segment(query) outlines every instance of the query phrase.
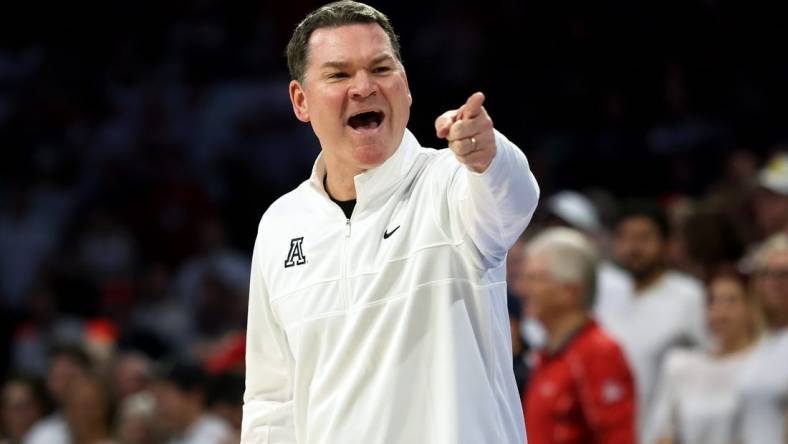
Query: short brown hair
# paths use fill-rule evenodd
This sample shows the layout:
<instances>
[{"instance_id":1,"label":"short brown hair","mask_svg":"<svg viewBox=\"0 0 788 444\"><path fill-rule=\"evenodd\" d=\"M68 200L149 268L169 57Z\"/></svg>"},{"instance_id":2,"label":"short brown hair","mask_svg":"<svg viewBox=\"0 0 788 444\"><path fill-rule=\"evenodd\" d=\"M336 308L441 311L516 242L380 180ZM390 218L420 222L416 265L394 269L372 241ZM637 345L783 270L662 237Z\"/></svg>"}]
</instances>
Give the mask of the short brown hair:
<instances>
[{"instance_id":1,"label":"short brown hair","mask_svg":"<svg viewBox=\"0 0 788 444\"><path fill-rule=\"evenodd\" d=\"M396 58L401 62L399 41L387 17L376 9L366 4L350 0L341 0L323 6L307 15L305 19L298 24L291 37L286 49L288 68L292 79L303 82L308 60L308 44L312 33L319 28L330 28L353 24L362 24L375 23L379 25L387 35Z\"/></svg>"}]
</instances>

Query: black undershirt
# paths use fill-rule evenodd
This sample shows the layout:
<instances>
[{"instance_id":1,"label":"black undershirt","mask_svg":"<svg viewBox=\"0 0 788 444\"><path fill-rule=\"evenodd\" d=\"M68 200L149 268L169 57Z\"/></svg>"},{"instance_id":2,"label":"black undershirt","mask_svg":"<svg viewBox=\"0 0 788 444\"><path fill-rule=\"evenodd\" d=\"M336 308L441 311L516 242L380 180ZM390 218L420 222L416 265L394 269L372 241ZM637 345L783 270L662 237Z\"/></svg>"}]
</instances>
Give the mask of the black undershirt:
<instances>
[{"instance_id":1,"label":"black undershirt","mask_svg":"<svg viewBox=\"0 0 788 444\"><path fill-rule=\"evenodd\" d=\"M353 199L345 201L340 201L334 198L328 191L326 183L327 179L327 174L324 178L324 188L332 201L340 207L344 213L347 219L351 219L351 215L356 203L356 199Z\"/></svg>"}]
</instances>

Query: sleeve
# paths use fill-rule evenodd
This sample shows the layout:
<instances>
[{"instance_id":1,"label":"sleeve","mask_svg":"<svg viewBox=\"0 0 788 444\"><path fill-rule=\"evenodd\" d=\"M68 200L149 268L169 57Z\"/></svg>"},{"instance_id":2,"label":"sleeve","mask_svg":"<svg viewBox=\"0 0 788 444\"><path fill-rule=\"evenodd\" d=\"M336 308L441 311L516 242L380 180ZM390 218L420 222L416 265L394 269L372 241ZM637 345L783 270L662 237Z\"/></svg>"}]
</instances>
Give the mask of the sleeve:
<instances>
[{"instance_id":1,"label":"sleeve","mask_svg":"<svg viewBox=\"0 0 788 444\"><path fill-rule=\"evenodd\" d=\"M464 233L472 240L488 267L496 266L504 260L507 252L529 223L537 205L540 190L526 158L522 151L499 132L495 130L496 154L488 168L482 174L468 170L452 156L450 160L455 166L455 170L448 185L447 197L450 214L453 220L448 222L449 230L454 237Z\"/></svg>"},{"instance_id":2,"label":"sleeve","mask_svg":"<svg viewBox=\"0 0 788 444\"><path fill-rule=\"evenodd\" d=\"M634 444L636 440L636 392L634 380L626 360L620 348L614 344L607 345L580 359L570 359L571 368L578 390L583 413L596 438L594 442L601 444Z\"/></svg>"},{"instance_id":3,"label":"sleeve","mask_svg":"<svg viewBox=\"0 0 788 444\"><path fill-rule=\"evenodd\" d=\"M241 433L241 444L296 444L293 416L293 399L292 376L294 363L285 334L276 319L269 302L269 297L261 267L261 251L263 247L260 234L258 236L253 253L250 286L246 352L246 385Z\"/></svg>"}]
</instances>

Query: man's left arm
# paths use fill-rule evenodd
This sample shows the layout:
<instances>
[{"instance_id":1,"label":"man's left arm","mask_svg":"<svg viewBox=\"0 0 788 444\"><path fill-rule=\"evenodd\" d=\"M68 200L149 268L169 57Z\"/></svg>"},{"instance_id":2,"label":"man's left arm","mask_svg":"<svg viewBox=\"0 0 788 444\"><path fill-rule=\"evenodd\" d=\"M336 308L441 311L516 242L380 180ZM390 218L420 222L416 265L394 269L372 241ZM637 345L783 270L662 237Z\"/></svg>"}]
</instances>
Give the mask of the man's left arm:
<instances>
[{"instance_id":1,"label":"man's left arm","mask_svg":"<svg viewBox=\"0 0 788 444\"><path fill-rule=\"evenodd\" d=\"M495 130L491 119L482 105L485 98L482 93L477 92L470 97L464 105L455 110L448 111L439 117L435 124L438 137L447 139L457 161L464 165L466 170L450 189L450 200L456 204L463 227L487 261L496 265L504 260L506 253L527 226L535 210L539 195L539 188L523 152L503 135Z\"/></svg>"}]
</instances>

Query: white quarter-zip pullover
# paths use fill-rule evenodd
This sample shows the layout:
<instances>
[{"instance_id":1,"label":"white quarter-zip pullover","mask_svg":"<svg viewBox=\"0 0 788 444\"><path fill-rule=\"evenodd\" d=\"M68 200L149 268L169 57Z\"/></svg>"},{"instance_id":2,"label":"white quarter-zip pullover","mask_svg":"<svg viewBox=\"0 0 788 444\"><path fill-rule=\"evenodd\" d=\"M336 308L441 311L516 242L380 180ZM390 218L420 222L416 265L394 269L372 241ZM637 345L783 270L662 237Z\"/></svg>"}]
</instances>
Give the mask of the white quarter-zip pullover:
<instances>
[{"instance_id":1,"label":"white quarter-zip pullover","mask_svg":"<svg viewBox=\"0 0 788 444\"><path fill-rule=\"evenodd\" d=\"M272 204L262 217L253 253L247 337L247 380L241 443L270 444L455 444L522 444L525 440L523 413L513 373L511 341L506 299L505 254L530 221L540 192L522 151L496 131L496 155L485 173L473 173L457 161L450 150L425 149L407 129L400 146L382 165L354 177L358 201L349 220L324 191L325 164L319 155L310 179Z\"/></svg>"}]
</instances>

